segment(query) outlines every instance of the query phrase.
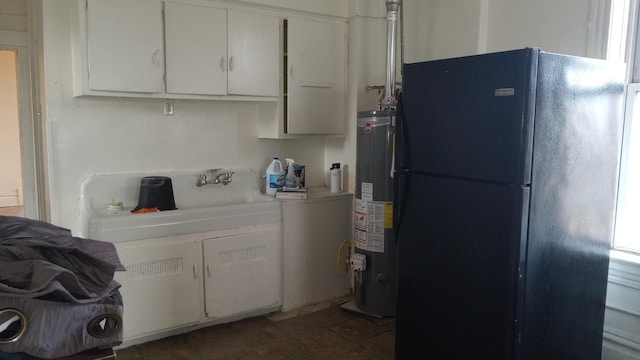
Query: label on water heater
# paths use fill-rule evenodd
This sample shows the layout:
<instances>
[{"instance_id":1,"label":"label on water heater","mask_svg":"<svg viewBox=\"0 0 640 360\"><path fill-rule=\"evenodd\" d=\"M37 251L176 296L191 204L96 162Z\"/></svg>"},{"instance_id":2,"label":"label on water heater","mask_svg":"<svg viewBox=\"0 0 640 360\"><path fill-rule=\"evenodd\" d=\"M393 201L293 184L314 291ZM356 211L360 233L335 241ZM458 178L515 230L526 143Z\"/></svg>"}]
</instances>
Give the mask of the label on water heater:
<instances>
[{"instance_id":1,"label":"label on water heater","mask_svg":"<svg viewBox=\"0 0 640 360\"><path fill-rule=\"evenodd\" d=\"M371 201L360 199L356 199L355 220L355 227L354 231L355 241L355 246L360 249L373 252L384 252L384 229L388 218L385 213L386 207L386 203L381 201Z\"/></svg>"},{"instance_id":2,"label":"label on water heater","mask_svg":"<svg viewBox=\"0 0 640 360\"><path fill-rule=\"evenodd\" d=\"M361 195L362 199L368 201L372 201L373 199L373 183L362 182L361 185Z\"/></svg>"}]
</instances>

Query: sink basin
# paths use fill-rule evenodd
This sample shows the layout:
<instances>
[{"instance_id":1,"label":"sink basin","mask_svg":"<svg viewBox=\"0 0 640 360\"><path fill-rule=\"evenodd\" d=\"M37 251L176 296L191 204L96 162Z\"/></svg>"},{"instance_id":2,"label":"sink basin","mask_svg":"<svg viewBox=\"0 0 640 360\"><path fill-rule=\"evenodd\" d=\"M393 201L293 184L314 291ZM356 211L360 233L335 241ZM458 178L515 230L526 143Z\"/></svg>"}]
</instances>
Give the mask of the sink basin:
<instances>
[{"instance_id":1,"label":"sink basin","mask_svg":"<svg viewBox=\"0 0 640 360\"><path fill-rule=\"evenodd\" d=\"M232 181L229 185L211 184L199 187L195 185L198 176L205 171L194 171L99 175L87 178L82 184L78 220L76 228L72 229L74 235L103 241L118 242L230 229L281 221L280 204L273 197L262 194L259 189L258 175L250 169L231 169L234 173ZM130 210L137 205L139 184L142 177L151 175L168 176L172 179L175 201L177 209L151 213L131 214ZM113 202L123 201L123 210L110 210L107 206Z\"/></svg>"}]
</instances>

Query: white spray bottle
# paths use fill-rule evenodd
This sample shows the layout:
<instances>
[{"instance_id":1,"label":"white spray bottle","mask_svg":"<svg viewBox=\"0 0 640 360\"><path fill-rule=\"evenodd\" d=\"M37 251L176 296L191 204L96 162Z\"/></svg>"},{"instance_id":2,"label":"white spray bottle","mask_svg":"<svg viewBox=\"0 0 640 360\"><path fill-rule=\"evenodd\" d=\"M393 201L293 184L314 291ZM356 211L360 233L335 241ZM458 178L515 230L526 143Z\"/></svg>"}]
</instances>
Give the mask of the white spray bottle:
<instances>
[{"instance_id":1,"label":"white spray bottle","mask_svg":"<svg viewBox=\"0 0 640 360\"><path fill-rule=\"evenodd\" d=\"M295 161L293 159L287 158L286 157L287 167L287 173L285 177L285 186L288 188L293 188L298 187L298 182L294 172L294 165Z\"/></svg>"}]
</instances>

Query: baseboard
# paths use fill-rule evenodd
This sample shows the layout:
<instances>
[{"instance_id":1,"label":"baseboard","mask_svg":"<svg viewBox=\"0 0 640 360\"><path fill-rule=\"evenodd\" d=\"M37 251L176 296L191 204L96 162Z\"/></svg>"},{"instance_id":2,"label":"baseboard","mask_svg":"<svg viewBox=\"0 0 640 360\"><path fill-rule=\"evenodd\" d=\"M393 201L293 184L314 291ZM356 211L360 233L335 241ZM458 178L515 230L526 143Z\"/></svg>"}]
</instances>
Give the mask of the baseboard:
<instances>
[{"instance_id":1,"label":"baseboard","mask_svg":"<svg viewBox=\"0 0 640 360\"><path fill-rule=\"evenodd\" d=\"M0 207L20 206L20 200L19 196L17 192L7 192L5 193L0 193Z\"/></svg>"}]
</instances>

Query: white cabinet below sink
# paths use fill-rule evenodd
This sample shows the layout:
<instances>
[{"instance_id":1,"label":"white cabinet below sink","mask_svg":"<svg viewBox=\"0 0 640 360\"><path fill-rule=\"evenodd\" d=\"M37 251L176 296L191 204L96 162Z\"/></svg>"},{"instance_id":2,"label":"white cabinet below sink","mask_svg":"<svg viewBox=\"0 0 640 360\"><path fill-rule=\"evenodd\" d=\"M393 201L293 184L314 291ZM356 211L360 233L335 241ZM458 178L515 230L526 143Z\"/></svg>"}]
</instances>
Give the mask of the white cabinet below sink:
<instances>
[{"instance_id":1,"label":"white cabinet below sink","mask_svg":"<svg viewBox=\"0 0 640 360\"><path fill-rule=\"evenodd\" d=\"M254 314L270 312L278 309L282 302L282 264L280 223L271 223L235 229L116 243L119 258L128 271L116 273L115 279L122 284L121 292L125 309L123 319L125 341L134 343L172 330L209 322L222 322Z\"/></svg>"},{"instance_id":2,"label":"white cabinet below sink","mask_svg":"<svg viewBox=\"0 0 640 360\"><path fill-rule=\"evenodd\" d=\"M120 290L124 304L123 326L125 338L130 339L157 332L158 330L169 329L196 323L200 320L202 303L201 276L201 254L199 237L195 235L184 235L180 236L133 241L115 244L121 262L126 268L127 272L117 272L115 278L122 286Z\"/></svg>"},{"instance_id":3,"label":"white cabinet below sink","mask_svg":"<svg viewBox=\"0 0 640 360\"><path fill-rule=\"evenodd\" d=\"M205 291L205 310L208 318L221 318L239 314L253 310L276 307L281 304L282 270L281 266L280 223L255 227L249 232L226 231L217 233L215 237L208 238L203 240L203 252L205 275L204 287Z\"/></svg>"}]
</instances>

